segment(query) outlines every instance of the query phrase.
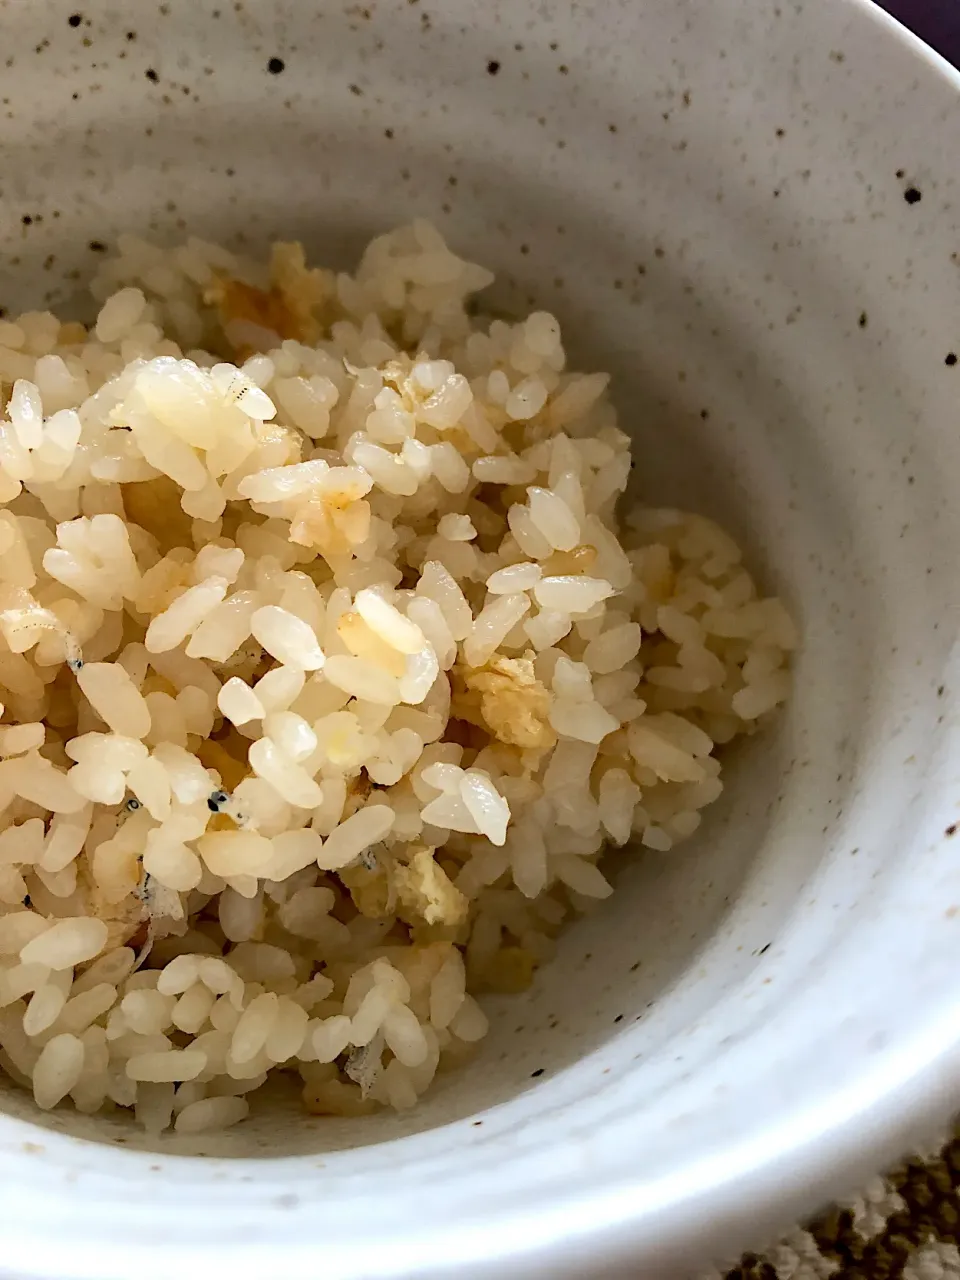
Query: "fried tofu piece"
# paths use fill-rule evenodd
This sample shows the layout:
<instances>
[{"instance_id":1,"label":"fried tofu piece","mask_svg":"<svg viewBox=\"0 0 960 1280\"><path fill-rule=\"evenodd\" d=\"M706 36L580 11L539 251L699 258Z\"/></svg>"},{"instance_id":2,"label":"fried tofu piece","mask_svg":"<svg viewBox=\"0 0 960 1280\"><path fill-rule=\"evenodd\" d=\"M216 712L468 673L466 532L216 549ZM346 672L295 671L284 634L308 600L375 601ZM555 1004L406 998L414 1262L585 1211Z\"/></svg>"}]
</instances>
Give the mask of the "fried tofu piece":
<instances>
[{"instance_id":1,"label":"fried tofu piece","mask_svg":"<svg viewBox=\"0 0 960 1280\"><path fill-rule=\"evenodd\" d=\"M301 332L298 320L289 309L283 296L275 289L267 291L230 277L217 276L204 292L204 302L217 308L221 324L226 333L232 322L245 321L282 339L290 338L300 340Z\"/></svg>"},{"instance_id":2,"label":"fried tofu piece","mask_svg":"<svg viewBox=\"0 0 960 1280\"><path fill-rule=\"evenodd\" d=\"M547 749L555 743L556 735L549 722L551 694L535 675L533 658L528 657L514 658L496 657L486 668L464 671L463 678L467 689L480 694L480 710L484 723L499 741L525 749Z\"/></svg>"},{"instance_id":3,"label":"fried tofu piece","mask_svg":"<svg viewBox=\"0 0 960 1280\"><path fill-rule=\"evenodd\" d=\"M469 908L469 901L450 879L434 858L434 850L424 845L414 848L408 864L397 864L394 873L395 888L400 901L409 911L423 919L429 925L441 924L454 927L465 921Z\"/></svg>"},{"instance_id":4,"label":"fried tofu piece","mask_svg":"<svg viewBox=\"0 0 960 1280\"><path fill-rule=\"evenodd\" d=\"M323 336L320 314L336 295L335 275L320 268L307 268L303 246L298 242L280 242L273 246L271 258L271 281L284 303L298 330L299 340L309 345L315 344Z\"/></svg>"},{"instance_id":5,"label":"fried tofu piece","mask_svg":"<svg viewBox=\"0 0 960 1280\"><path fill-rule=\"evenodd\" d=\"M283 339L294 339L309 345L315 344L322 336L323 324L319 313L335 295L335 281L331 272L307 268L302 244L294 242L274 244L271 262L271 289L265 290L233 277L217 275L204 291L204 302L217 309L221 325L229 341L231 323L241 321ZM243 345L237 352L242 359L252 352Z\"/></svg>"}]
</instances>

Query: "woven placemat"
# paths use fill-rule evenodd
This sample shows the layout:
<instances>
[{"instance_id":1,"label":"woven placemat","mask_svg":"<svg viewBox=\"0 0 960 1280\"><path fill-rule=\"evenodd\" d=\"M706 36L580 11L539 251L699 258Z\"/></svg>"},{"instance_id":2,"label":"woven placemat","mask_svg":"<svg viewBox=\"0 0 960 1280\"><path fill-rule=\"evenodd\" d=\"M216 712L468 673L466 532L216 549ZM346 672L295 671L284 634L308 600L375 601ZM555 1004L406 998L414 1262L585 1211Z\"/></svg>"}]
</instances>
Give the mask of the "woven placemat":
<instances>
[{"instance_id":1,"label":"woven placemat","mask_svg":"<svg viewBox=\"0 0 960 1280\"><path fill-rule=\"evenodd\" d=\"M712 1271L699 1280L931 1280L960 1280L960 1127L939 1150L929 1156L910 1159L884 1177L877 1177L856 1196L832 1207L802 1228L798 1227L763 1254L746 1254L733 1269Z\"/></svg>"}]
</instances>

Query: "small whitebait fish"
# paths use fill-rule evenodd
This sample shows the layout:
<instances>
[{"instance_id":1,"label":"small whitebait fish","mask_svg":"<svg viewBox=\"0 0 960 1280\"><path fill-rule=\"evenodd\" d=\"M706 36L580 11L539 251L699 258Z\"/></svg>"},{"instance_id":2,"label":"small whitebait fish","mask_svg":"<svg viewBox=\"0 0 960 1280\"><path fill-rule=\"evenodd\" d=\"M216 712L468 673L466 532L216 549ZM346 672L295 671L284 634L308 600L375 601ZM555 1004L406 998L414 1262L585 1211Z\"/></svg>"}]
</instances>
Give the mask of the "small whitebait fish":
<instances>
[{"instance_id":1,"label":"small whitebait fish","mask_svg":"<svg viewBox=\"0 0 960 1280\"><path fill-rule=\"evenodd\" d=\"M347 1058L344 1067L345 1074L359 1086L362 1098L366 1098L379 1076L382 1069L381 1059L383 1044L382 1035L378 1033L370 1043L353 1050Z\"/></svg>"},{"instance_id":2,"label":"small whitebait fish","mask_svg":"<svg viewBox=\"0 0 960 1280\"><path fill-rule=\"evenodd\" d=\"M222 813L231 818L238 827L244 827L250 822L250 815L242 809L228 792L221 790L215 790L207 797L207 805L212 813Z\"/></svg>"},{"instance_id":3,"label":"small whitebait fish","mask_svg":"<svg viewBox=\"0 0 960 1280\"><path fill-rule=\"evenodd\" d=\"M34 603L22 607L10 608L0 611L0 628L10 641L23 636L24 632L38 631L54 631L62 637L66 663L75 674L83 667L82 651L78 641L74 635L54 612Z\"/></svg>"}]
</instances>

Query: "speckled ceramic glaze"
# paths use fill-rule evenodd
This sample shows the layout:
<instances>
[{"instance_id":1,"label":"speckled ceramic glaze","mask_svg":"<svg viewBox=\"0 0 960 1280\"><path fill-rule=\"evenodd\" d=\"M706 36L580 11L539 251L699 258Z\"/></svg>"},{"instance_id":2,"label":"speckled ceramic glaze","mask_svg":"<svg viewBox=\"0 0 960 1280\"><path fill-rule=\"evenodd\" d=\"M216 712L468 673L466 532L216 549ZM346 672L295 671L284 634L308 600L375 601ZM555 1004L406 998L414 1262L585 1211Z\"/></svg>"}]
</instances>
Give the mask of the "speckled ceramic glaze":
<instances>
[{"instance_id":1,"label":"speckled ceramic glaze","mask_svg":"<svg viewBox=\"0 0 960 1280\"><path fill-rule=\"evenodd\" d=\"M808 1208L945 1108L960 1062L960 752L957 735L960 427L960 101L957 77L877 10L851 0L557 0L443 0L147 2L0 0L0 305L70 307L107 241L124 228L174 238L189 230L251 247L300 236L322 260L347 261L370 235L419 213L435 219L458 249L498 270L501 305L543 304L561 317L580 362L612 370L625 425L635 434L640 495L713 513L746 540L762 573L792 601L806 636L792 707L775 734L753 741L730 768L734 781L694 844L675 854L628 857L615 898L572 931L529 995L502 1000L480 1062L446 1081L415 1114L342 1123L273 1108L216 1142L142 1150L133 1128L59 1111L39 1122L27 1098L9 1088L0 1118L0 1272L71 1280L532 1275L591 1276L609 1268L661 1280Z\"/></svg>"}]
</instances>

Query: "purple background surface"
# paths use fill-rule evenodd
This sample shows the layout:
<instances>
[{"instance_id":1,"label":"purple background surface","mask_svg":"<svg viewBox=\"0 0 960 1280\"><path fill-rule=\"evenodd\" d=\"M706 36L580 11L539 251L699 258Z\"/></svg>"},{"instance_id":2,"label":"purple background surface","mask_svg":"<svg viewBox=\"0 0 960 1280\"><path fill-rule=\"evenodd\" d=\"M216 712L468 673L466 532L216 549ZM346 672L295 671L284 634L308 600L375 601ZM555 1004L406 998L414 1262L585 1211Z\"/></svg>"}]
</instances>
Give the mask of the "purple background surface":
<instances>
[{"instance_id":1,"label":"purple background surface","mask_svg":"<svg viewBox=\"0 0 960 1280\"><path fill-rule=\"evenodd\" d=\"M960 0L882 0L884 8L955 65L960 67Z\"/></svg>"}]
</instances>

